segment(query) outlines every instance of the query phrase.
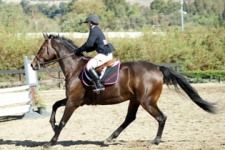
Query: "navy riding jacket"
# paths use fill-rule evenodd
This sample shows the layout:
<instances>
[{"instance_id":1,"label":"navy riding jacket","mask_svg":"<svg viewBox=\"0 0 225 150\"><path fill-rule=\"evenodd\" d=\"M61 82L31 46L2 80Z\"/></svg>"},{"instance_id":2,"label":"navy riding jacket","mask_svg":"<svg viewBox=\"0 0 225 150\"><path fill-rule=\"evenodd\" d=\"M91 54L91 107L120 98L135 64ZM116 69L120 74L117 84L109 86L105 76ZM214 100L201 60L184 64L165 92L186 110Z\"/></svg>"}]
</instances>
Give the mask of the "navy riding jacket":
<instances>
[{"instance_id":1,"label":"navy riding jacket","mask_svg":"<svg viewBox=\"0 0 225 150\"><path fill-rule=\"evenodd\" d=\"M76 48L76 53L79 53L84 51L89 52L96 50L97 52L98 53L107 54L106 50L104 48L107 43L103 43L105 42L103 41L107 42L105 40L105 36L101 30L98 26L94 26L90 31L89 36L87 40L82 46L77 49Z\"/></svg>"}]
</instances>

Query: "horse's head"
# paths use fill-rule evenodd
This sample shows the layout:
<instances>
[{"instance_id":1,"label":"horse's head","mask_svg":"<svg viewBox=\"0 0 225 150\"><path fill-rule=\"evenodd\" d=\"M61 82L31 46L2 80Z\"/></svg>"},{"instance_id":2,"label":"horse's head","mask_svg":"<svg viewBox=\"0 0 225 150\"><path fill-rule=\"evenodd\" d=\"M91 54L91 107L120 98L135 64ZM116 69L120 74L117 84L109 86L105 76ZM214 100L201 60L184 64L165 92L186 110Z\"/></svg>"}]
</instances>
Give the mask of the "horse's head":
<instances>
[{"instance_id":1,"label":"horse's head","mask_svg":"<svg viewBox=\"0 0 225 150\"><path fill-rule=\"evenodd\" d=\"M31 65L31 66L33 69L34 70L39 70L41 66L43 66L48 62L52 60L57 58L57 54L56 51L52 45L52 42L51 42L54 37L51 35L48 36L47 34L43 34L43 35L45 39L45 40L41 46L38 52L35 56L35 57L32 62Z\"/></svg>"}]
</instances>

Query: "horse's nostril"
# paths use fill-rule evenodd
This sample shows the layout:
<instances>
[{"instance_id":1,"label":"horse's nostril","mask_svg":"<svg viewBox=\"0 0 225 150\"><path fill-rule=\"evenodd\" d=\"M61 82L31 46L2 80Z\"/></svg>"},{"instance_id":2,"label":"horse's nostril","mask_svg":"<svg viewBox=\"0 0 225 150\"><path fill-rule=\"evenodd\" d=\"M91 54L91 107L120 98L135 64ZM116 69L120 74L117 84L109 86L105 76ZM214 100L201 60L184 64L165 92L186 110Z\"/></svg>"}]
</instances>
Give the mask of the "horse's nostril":
<instances>
[{"instance_id":1,"label":"horse's nostril","mask_svg":"<svg viewBox=\"0 0 225 150\"><path fill-rule=\"evenodd\" d=\"M31 64L31 68L34 70L35 69L33 64Z\"/></svg>"},{"instance_id":2,"label":"horse's nostril","mask_svg":"<svg viewBox=\"0 0 225 150\"><path fill-rule=\"evenodd\" d=\"M37 70L36 66L32 64L31 63L31 67L33 70Z\"/></svg>"}]
</instances>

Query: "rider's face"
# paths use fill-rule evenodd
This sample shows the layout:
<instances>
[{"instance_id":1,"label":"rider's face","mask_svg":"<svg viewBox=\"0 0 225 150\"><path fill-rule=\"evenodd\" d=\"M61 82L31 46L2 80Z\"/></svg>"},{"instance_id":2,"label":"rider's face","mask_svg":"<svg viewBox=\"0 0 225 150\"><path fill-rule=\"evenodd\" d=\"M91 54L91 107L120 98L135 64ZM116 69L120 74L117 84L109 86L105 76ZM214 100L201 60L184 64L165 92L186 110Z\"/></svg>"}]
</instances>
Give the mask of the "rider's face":
<instances>
[{"instance_id":1,"label":"rider's face","mask_svg":"<svg viewBox=\"0 0 225 150\"><path fill-rule=\"evenodd\" d=\"M92 26L92 23L91 22L87 22L87 25L90 30Z\"/></svg>"}]
</instances>

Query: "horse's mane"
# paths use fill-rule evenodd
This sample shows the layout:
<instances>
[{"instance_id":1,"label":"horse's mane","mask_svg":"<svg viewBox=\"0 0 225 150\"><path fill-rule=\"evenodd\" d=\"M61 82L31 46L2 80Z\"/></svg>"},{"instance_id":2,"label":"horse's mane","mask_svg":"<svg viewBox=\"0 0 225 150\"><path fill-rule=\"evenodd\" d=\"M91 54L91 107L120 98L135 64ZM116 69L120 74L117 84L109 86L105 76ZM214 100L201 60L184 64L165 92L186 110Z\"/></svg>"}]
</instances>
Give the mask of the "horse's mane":
<instances>
[{"instance_id":1,"label":"horse's mane","mask_svg":"<svg viewBox=\"0 0 225 150\"><path fill-rule=\"evenodd\" d=\"M55 39L56 38L69 47L70 50L73 51L77 48L79 47L75 44L74 43L72 40L68 39L63 36L55 35L56 34L51 34L47 37L50 39Z\"/></svg>"}]
</instances>

